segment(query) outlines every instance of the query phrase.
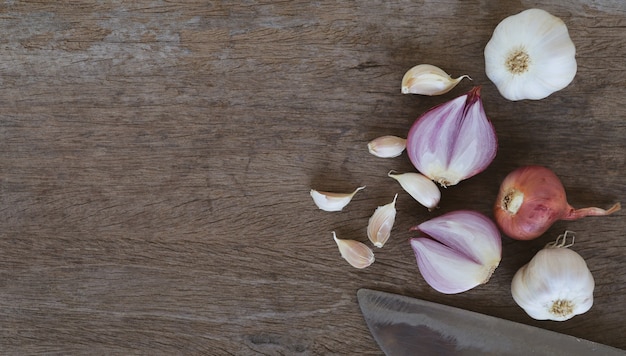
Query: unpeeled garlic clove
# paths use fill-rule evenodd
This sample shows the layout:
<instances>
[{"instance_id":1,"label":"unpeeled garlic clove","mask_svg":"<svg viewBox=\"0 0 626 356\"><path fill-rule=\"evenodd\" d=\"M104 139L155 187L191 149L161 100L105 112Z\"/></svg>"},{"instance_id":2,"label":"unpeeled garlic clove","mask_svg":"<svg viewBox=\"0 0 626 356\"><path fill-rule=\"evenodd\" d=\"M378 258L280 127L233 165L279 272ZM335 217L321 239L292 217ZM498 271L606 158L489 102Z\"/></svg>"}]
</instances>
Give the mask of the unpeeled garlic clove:
<instances>
[{"instance_id":1,"label":"unpeeled garlic clove","mask_svg":"<svg viewBox=\"0 0 626 356\"><path fill-rule=\"evenodd\" d=\"M395 136L387 135L376 138L368 143L368 149L371 154L381 158L391 158L396 157L402 154L406 147L406 139Z\"/></svg>"},{"instance_id":2,"label":"unpeeled garlic clove","mask_svg":"<svg viewBox=\"0 0 626 356\"><path fill-rule=\"evenodd\" d=\"M369 220L367 231L368 238L376 247L381 248L386 242L389 239L392 228L395 221L396 212L395 205L398 194L396 194L392 202L383 206L379 206Z\"/></svg>"},{"instance_id":3,"label":"unpeeled garlic clove","mask_svg":"<svg viewBox=\"0 0 626 356\"><path fill-rule=\"evenodd\" d=\"M334 230L332 231L333 237L339 249L341 256L353 267L361 269L370 266L375 260L373 252L368 246L356 240L338 239Z\"/></svg>"},{"instance_id":4,"label":"unpeeled garlic clove","mask_svg":"<svg viewBox=\"0 0 626 356\"><path fill-rule=\"evenodd\" d=\"M391 170L388 174L388 176L398 181L404 190L412 196L417 201L424 206L431 210L437 206L441 197L441 193L438 187L433 181L421 174L417 173L413 173L393 174Z\"/></svg>"},{"instance_id":5,"label":"unpeeled garlic clove","mask_svg":"<svg viewBox=\"0 0 626 356\"><path fill-rule=\"evenodd\" d=\"M437 291L446 294L452 294L464 292L488 281L500 262L501 258L501 237L496 225L488 218L482 214L474 211L461 210L452 212L427 221L411 229L420 231L429 237L412 238L410 242L415 254L419 270L426 282Z\"/></svg>"},{"instance_id":6,"label":"unpeeled garlic clove","mask_svg":"<svg viewBox=\"0 0 626 356\"><path fill-rule=\"evenodd\" d=\"M359 191L365 188L365 186L355 188L357 189L351 193L337 193L318 191L311 188L310 194L318 208L325 211L341 211L352 199L355 194Z\"/></svg>"},{"instance_id":7,"label":"unpeeled garlic clove","mask_svg":"<svg viewBox=\"0 0 626 356\"><path fill-rule=\"evenodd\" d=\"M467 78L471 79L467 74L454 79L444 71L438 67L427 64L420 64L408 70L403 77L402 81L401 92L404 94L418 94L431 96L444 94L453 89L463 78Z\"/></svg>"}]
</instances>

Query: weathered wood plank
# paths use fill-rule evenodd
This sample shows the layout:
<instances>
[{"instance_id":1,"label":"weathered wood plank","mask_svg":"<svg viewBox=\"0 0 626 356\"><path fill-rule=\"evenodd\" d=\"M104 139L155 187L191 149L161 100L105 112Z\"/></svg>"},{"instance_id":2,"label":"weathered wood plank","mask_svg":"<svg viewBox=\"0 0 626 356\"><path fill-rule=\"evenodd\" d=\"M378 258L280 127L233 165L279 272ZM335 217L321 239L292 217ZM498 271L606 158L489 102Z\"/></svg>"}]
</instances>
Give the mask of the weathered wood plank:
<instances>
[{"instance_id":1,"label":"weathered wood plank","mask_svg":"<svg viewBox=\"0 0 626 356\"><path fill-rule=\"evenodd\" d=\"M626 6L621 0L508 2L416 1L327 2L283 1L220 2L184 1L101 2L88 1L6 2L0 6L0 312L0 350L6 354L303 354L380 354L359 313L355 290L366 286L436 301L624 348L623 328L626 275L623 215L556 223L544 237L528 243L504 239L503 262L488 284L459 295L439 295L422 280L407 242L410 226L447 211L467 208L489 213L502 178L516 166L533 163L549 166L563 179L572 206L607 206L626 199L625 166L626 149L623 100L626 95ZM366 270L354 270L340 258L329 232L366 242L365 226L375 207L387 202L401 188L385 175L390 169L413 171L407 157L384 161L368 154L364 144L382 134L405 135L412 121L424 111L469 89L482 84L485 107L498 132L500 151L492 166L476 177L444 191L440 209L430 214L400 191L395 233L384 249L376 250L377 262ZM483 47L502 18L535 5L563 18L577 47L578 73L573 83L561 92L537 102L507 102L484 75ZM595 305L588 313L563 324L530 320L509 295L512 274L565 228L578 232L576 250L585 258L596 280ZM400 95L400 80L407 69L418 63L434 63L455 75L468 74L472 76L447 96L430 98ZM343 213L330 214L317 210L308 196L309 188L344 191L367 185Z\"/></svg>"}]
</instances>

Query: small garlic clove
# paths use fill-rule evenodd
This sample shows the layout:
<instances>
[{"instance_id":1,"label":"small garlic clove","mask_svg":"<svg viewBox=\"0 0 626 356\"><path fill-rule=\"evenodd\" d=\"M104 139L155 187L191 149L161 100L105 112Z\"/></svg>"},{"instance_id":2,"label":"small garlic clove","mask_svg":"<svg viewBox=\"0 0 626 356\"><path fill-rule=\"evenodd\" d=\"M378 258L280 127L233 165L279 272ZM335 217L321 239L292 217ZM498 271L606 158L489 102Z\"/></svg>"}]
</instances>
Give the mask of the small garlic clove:
<instances>
[{"instance_id":1,"label":"small garlic clove","mask_svg":"<svg viewBox=\"0 0 626 356\"><path fill-rule=\"evenodd\" d=\"M358 241L354 240L338 239L334 230L332 231L333 237L339 249L341 256L353 267L361 269L370 266L375 260L373 252L368 246Z\"/></svg>"},{"instance_id":2,"label":"small garlic clove","mask_svg":"<svg viewBox=\"0 0 626 356\"><path fill-rule=\"evenodd\" d=\"M443 186L452 186L485 170L495 158L497 151L497 139L495 130L492 124L486 116L480 95L480 87L475 87L466 94L430 109L416 120L409 131L407 138L407 153L412 163L419 172Z\"/></svg>"},{"instance_id":3,"label":"small garlic clove","mask_svg":"<svg viewBox=\"0 0 626 356\"><path fill-rule=\"evenodd\" d=\"M355 194L366 187L364 186L358 188L351 193L337 193L318 191L311 188L310 194L318 208L325 211L341 211L352 199Z\"/></svg>"},{"instance_id":4,"label":"small garlic clove","mask_svg":"<svg viewBox=\"0 0 626 356\"><path fill-rule=\"evenodd\" d=\"M369 220L367 231L368 238L375 246L379 248L383 247L387 240L389 239L392 228L395 221L396 212L395 205L398 194L396 194L392 202L383 206L379 206Z\"/></svg>"},{"instance_id":5,"label":"small garlic clove","mask_svg":"<svg viewBox=\"0 0 626 356\"><path fill-rule=\"evenodd\" d=\"M411 239L411 245L414 251L420 272L428 284L441 293L450 294L463 292L482 284L487 283L500 262L501 258L501 238L496 226L492 221L481 213L465 210L445 214L427 221L411 229L420 231L430 238L423 237Z\"/></svg>"},{"instance_id":6,"label":"small garlic clove","mask_svg":"<svg viewBox=\"0 0 626 356\"><path fill-rule=\"evenodd\" d=\"M473 261L466 256L442 244L427 238L414 238L409 241L415 254L419 270L426 282L434 289L445 294L454 294L464 292L484 283L489 279L490 273L489 269L484 266Z\"/></svg>"},{"instance_id":7,"label":"small garlic clove","mask_svg":"<svg viewBox=\"0 0 626 356\"><path fill-rule=\"evenodd\" d=\"M401 92L405 94L438 95L444 94L451 90L464 78L472 79L466 75L461 76L455 79L451 78L451 76L441 69L435 66L427 64L420 64L408 70L403 77L402 81Z\"/></svg>"},{"instance_id":8,"label":"small garlic clove","mask_svg":"<svg viewBox=\"0 0 626 356\"><path fill-rule=\"evenodd\" d=\"M368 149L371 154L378 157L383 158L391 158L396 157L402 154L406 147L406 139L400 137L387 135L376 138L368 143Z\"/></svg>"},{"instance_id":9,"label":"small garlic clove","mask_svg":"<svg viewBox=\"0 0 626 356\"><path fill-rule=\"evenodd\" d=\"M441 197L441 193L438 187L433 181L421 174L415 173L393 174L391 170L388 174L388 176L398 181L404 190L412 196L417 201L424 206L431 210L437 207Z\"/></svg>"}]
</instances>

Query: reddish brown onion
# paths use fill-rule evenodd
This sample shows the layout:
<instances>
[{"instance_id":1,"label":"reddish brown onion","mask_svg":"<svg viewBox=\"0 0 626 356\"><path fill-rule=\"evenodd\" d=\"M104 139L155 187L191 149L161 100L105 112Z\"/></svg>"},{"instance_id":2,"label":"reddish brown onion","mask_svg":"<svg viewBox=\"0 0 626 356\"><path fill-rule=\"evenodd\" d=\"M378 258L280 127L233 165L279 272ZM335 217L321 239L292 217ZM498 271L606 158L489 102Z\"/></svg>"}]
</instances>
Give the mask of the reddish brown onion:
<instances>
[{"instance_id":1,"label":"reddish brown onion","mask_svg":"<svg viewBox=\"0 0 626 356\"><path fill-rule=\"evenodd\" d=\"M599 216L608 215L621 209L621 203L617 203L607 210L594 207L575 209L567 202L565 190L559 178L550 169L539 166L525 166L517 169L507 175L501 184L494 209L495 220L501 230L509 237L520 240L530 240L538 237L546 231L556 220L575 220L587 216Z\"/></svg>"}]
</instances>

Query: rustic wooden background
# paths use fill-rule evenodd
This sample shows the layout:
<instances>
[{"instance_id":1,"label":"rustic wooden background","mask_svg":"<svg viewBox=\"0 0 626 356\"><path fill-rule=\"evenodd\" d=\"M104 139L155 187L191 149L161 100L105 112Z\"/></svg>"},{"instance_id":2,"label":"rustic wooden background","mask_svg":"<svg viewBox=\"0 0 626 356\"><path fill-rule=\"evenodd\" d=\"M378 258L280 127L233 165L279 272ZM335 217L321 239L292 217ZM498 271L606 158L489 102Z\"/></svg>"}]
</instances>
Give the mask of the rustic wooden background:
<instances>
[{"instance_id":1,"label":"rustic wooden background","mask_svg":"<svg viewBox=\"0 0 626 356\"><path fill-rule=\"evenodd\" d=\"M535 242L517 242L504 237L503 261L488 284L458 295L439 295L421 278L408 243L410 226L445 212L463 208L490 213L500 181L511 169L528 163L550 166L563 180L571 205L608 207L618 200L626 204L626 4L622 0L526 1L220 1L3 1L0 15L0 354L258 354L273 355L380 354L364 323L355 298L360 287L389 291L455 306L625 348L624 323L626 316L626 224L623 210L613 216L558 223ZM383 134L404 136L415 118L430 107L468 91L474 85L481 85L485 107L497 130L500 146L496 160L484 173L444 191L440 209L430 214L385 174L390 170L413 171L406 155L388 160L369 155L366 142ZM483 49L499 20L530 7L540 7L564 19L577 48L578 74L571 85L543 101L510 102L502 98L484 73ZM515 305L508 290L513 273L566 228L578 233L574 249L585 258L596 280L595 303L590 312L563 323L534 321ZM377 262L365 270L355 270L340 257L330 232L335 229L340 237L367 241L364 227L376 207L389 202L399 192L397 222L388 245L376 252ZM442 98L400 95L403 72L419 63L437 64L454 76L468 74L473 77ZM309 189L349 191L360 185L368 185L342 213L318 211L309 196Z\"/></svg>"}]
</instances>

